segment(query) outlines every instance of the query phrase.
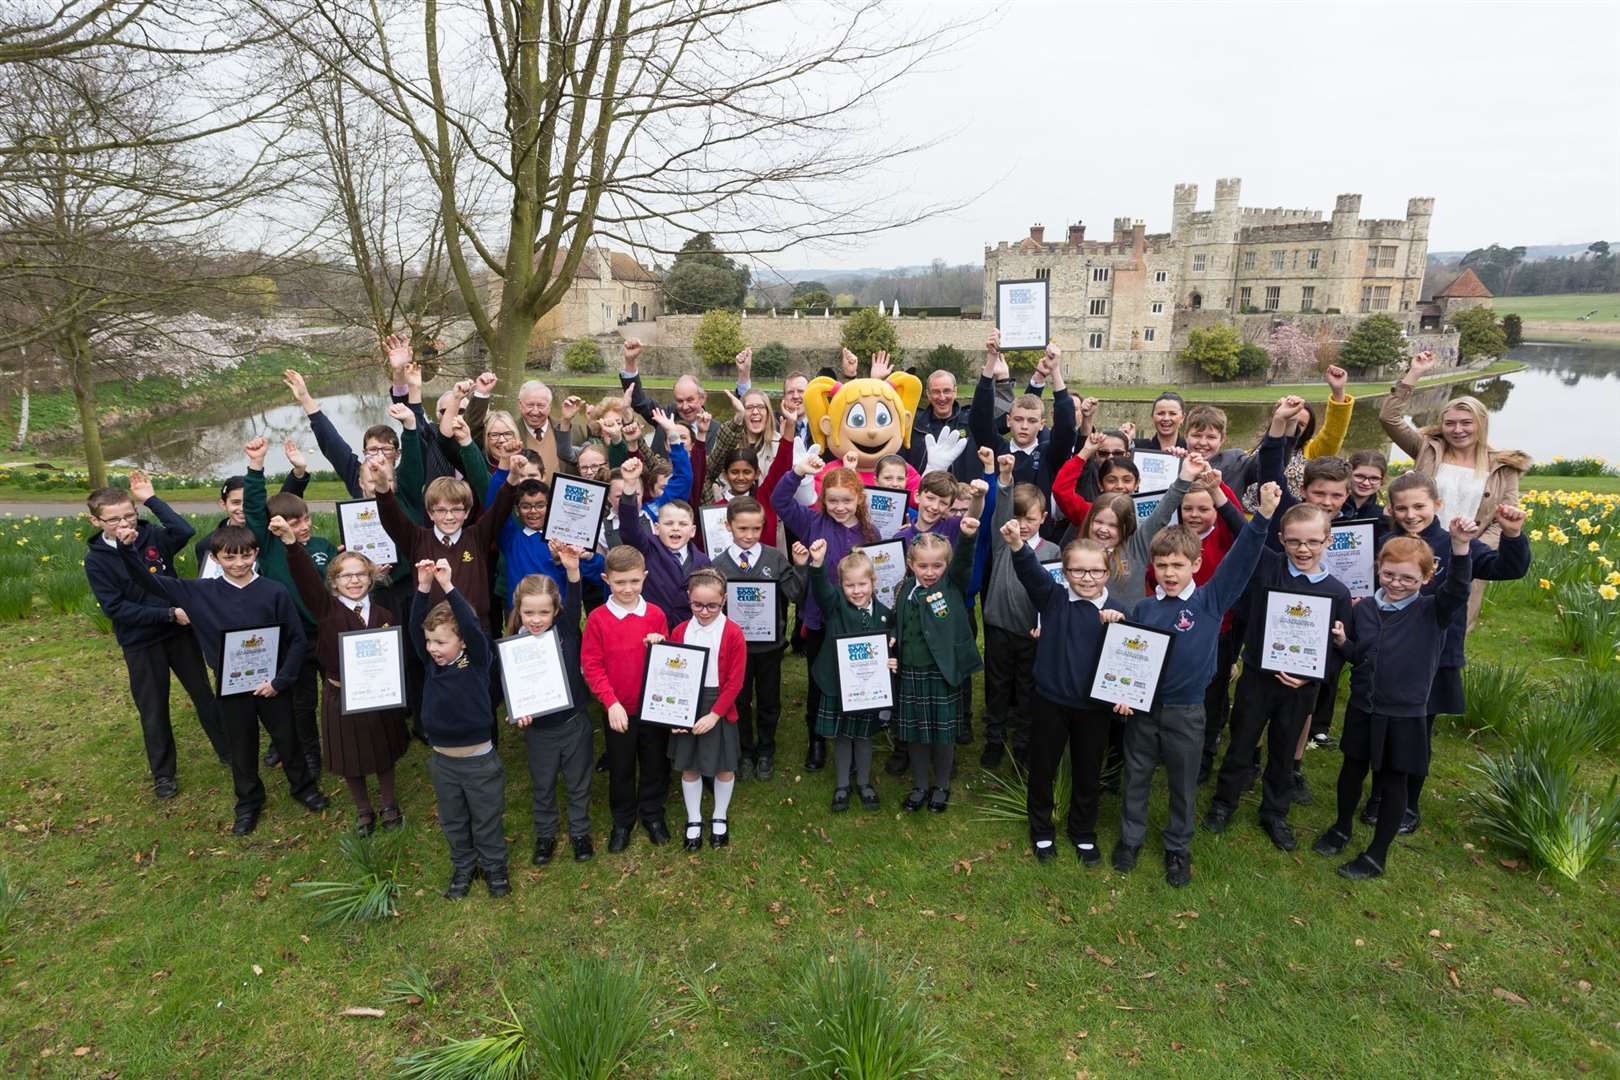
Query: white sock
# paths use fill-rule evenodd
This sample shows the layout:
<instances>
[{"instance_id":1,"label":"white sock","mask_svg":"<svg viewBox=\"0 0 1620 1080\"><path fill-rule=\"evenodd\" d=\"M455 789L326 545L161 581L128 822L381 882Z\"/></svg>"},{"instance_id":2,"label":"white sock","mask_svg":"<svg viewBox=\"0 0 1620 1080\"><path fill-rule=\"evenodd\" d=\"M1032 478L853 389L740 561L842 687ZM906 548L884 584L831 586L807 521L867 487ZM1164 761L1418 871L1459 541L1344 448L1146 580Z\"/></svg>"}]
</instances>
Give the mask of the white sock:
<instances>
[{"instance_id":1,"label":"white sock","mask_svg":"<svg viewBox=\"0 0 1620 1080\"><path fill-rule=\"evenodd\" d=\"M714 801L713 818L718 819L723 819L727 817L729 804L736 782L734 778L730 780L722 780L716 779L714 783ZM718 835L726 834L727 826L723 821L717 821L711 824L712 831Z\"/></svg>"},{"instance_id":2,"label":"white sock","mask_svg":"<svg viewBox=\"0 0 1620 1080\"><path fill-rule=\"evenodd\" d=\"M1053 841L1049 840L1038 840L1035 845L1037 849L1045 849L1053 846Z\"/></svg>"},{"instance_id":3,"label":"white sock","mask_svg":"<svg viewBox=\"0 0 1620 1080\"><path fill-rule=\"evenodd\" d=\"M683 799L685 806L687 822L702 822L701 811L702 783L701 778L689 780L683 778L681 782Z\"/></svg>"}]
</instances>

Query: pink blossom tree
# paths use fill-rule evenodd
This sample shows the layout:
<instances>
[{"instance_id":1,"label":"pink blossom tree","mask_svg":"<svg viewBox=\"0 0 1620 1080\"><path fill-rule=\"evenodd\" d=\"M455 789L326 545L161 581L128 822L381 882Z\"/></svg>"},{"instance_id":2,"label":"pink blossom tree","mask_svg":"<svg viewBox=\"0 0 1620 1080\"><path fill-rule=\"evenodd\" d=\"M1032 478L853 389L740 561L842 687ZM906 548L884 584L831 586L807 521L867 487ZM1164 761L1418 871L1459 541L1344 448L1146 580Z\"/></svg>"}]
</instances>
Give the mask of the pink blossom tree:
<instances>
[{"instance_id":1,"label":"pink blossom tree","mask_svg":"<svg viewBox=\"0 0 1620 1080\"><path fill-rule=\"evenodd\" d=\"M1264 348L1271 358L1273 370L1277 372L1295 373L1314 368L1317 363L1317 344L1314 338L1289 323L1282 323L1272 329L1264 344Z\"/></svg>"}]
</instances>

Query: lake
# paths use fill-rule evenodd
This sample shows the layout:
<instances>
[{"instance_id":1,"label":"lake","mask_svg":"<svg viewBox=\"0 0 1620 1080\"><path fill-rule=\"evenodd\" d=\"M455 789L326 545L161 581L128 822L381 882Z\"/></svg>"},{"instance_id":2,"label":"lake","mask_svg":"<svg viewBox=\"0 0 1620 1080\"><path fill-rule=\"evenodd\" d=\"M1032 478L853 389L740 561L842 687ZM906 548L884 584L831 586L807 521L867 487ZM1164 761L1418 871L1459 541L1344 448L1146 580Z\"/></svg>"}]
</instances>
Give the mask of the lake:
<instances>
[{"instance_id":1,"label":"lake","mask_svg":"<svg viewBox=\"0 0 1620 1080\"><path fill-rule=\"evenodd\" d=\"M1539 460L1593 455L1620 462L1620 350L1572 345L1526 344L1508 355L1529 365L1523 372L1421 392L1413 403L1420 424L1436 419L1446 399L1470 393L1480 397L1491 411L1491 443L1500 448L1520 448ZM302 408L292 403L245 412L227 403L220 408L154 424L121 437L112 431L102 433L117 464L193 476L220 476L242 470L242 446L256 435L266 435L273 444L266 468L273 473L288 468L279 443L289 436L299 441L315 470L329 467L316 451ZM387 389L356 383L321 397L324 412L356 448L366 427L386 419ZM1356 409L1345 448L1390 447L1376 417L1377 400L1371 399ZM1229 441L1236 445L1249 445L1267 418L1265 405L1224 405L1229 418ZM1110 425L1132 417L1145 431L1150 411L1147 403L1103 403L1102 420ZM583 387L553 383L558 400L572 392L594 402L606 392L602 387ZM730 412L723 395L711 394L710 403L721 418ZM448 382L428 388L425 398L431 403Z\"/></svg>"}]
</instances>

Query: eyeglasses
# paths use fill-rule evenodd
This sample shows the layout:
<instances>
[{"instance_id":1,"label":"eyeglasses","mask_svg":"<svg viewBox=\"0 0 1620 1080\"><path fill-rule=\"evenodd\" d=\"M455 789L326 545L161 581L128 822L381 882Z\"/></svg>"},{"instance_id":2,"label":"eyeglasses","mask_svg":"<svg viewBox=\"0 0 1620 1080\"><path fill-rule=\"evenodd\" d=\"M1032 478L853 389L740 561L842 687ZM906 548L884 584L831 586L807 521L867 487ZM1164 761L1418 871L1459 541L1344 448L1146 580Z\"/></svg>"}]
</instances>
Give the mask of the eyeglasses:
<instances>
[{"instance_id":1,"label":"eyeglasses","mask_svg":"<svg viewBox=\"0 0 1620 1080\"><path fill-rule=\"evenodd\" d=\"M1296 549L1314 549L1323 547L1327 541L1319 539L1282 539L1281 543L1285 548Z\"/></svg>"},{"instance_id":2,"label":"eyeglasses","mask_svg":"<svg viewBox=\"0 0 1620 1080\"><path fill-rule=\"evenodd\" d=\"M106 525L119 526L133 524L138 521L138 515L134 513L122 515L115 517L102 517L96 519Z\"/></svg>"},{"instance_id":3,"label":"eyeglasses","mask_svg":"<svg viewBox=\"0 0 1620 1080\"><path fill-rule=\"evenodd\" d=\"M372 575L367 571L354 571L352 572L341 572L336 575L337 580L342 581L360 581L369 580Z\"/></svg>"},{"instance_id":4,"label":"eyeglasses","mask_svg":"<svg viewBox=\"0 0 1620 1080\"><path fill-rule=\"evenodd\" d=\"M489 431L487 434L488 439L493 442L499 441L500 442L517 441L517 437L514 432L506 431Z\"/></svg>"},{"instance_id":5,"label":"eyeglasses","mask_svg":"<svg viewBox=\"0 0 1620 1080\"><path fill-rule=\"evenodd\" d=\"M1412 586L1422 584L1422 579L1413 575L1395 574L1380 569L1379 579L1390 584Z\"/></svg>"},{"instance_id":6,"label":"eyeglasses","mask_svg":"<svg viewBox=\"0 0 1620 1080\"><path fill-rule=\"evenodd\" d=\"M1383 479L1382 475L1378 474L1352 474L1352 479L1359 484L1381 484Z\"/></svg>"},{"instance_id":7,"label":"eyeglasses","mask_svg":"<svg viewBox=\"0 0 1620 1080\"><path fill-rule=\"evenodd\" d=\"M1100 448L1094 451L1093 456L1100 459L1118 456L1128 456L1130 452L1127 450L1112 450Z\"/></svg>"},{"instance_id":8,"label":"eyeglasses","mask_svg":"<svg viewBox=\"0 0 1620 1080\"><path fill-rule=\"evenodd\" d=\"M1102 578L1108 576L1108 570L1105 568L1073 568L1065 567L1064 572L1071 576L1079 578Z\"/></svg>"},{"instance_id":9,"label":"eyeglasses","mask_svg":"<svg viewBox=\"0 0 1620 1080\"><path fill-rule=\"evenodd\" d=\"M428 509L429 516L453 516L458 515L465 516L468 512L466 508L459 506L439 506Z\"/></svg>"},{"instance_id":10,"label":"eyeglasses","mask_svg":"<svg viewBox=\"0 0 1620 1080\"><path fill-rule=\"evenodd\" d=\"M368 447L364 449L364 457L368 459L381 458L385 458L398 452L395 448L384 446L382 447Z\"/></svg>"},{"instance_id":11,"label":"eyeglasses","mask_svg":"<svg viewBox=\"0 0 1620 1080\"><path fill-rule=\"evenodd\" d=\"M751 413L764 413L769 411L767 406L760 404L750 404L745 406L745 411Z\"/></svg>"},{"instance_id":12,"label":"eyeglasses","mask_svg":"<svg viewBox=\"0 0 1620 1080\"><path fill-rule=\"evenodd\" d=\"M692 610L702 612L717 611L723 606L722 602L702 602L692 601L689 605Z\"/></svg>"}]
</instances>

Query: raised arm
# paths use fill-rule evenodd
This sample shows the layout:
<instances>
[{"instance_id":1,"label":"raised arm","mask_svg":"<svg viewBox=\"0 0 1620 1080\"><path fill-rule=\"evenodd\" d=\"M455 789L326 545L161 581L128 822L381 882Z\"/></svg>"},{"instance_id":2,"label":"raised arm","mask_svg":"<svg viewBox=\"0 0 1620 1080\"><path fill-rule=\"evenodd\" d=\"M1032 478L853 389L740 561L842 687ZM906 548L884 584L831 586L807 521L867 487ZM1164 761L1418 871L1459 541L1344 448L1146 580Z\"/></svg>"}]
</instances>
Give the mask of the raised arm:
<instances>
[{"instance_id":1,"label":"raised arm","mask_svg":"<svg viewBox=\"0 0 1620 1080\"><path fill-rule=\"evenodd\" d=\"M1022 544L1012 552L1013 568L1020 584L1037 610L1043 609L1057 596L1059 587L1048 572L1041 566L1031 547L1026 544Z\"/></svg>"},{"instance_id":2,"label":"raised arm","mask_svg":"<svg viewBox=\"0 0 1620 1080\"><path fill-rule=\"evenodd\" d=\"M1077 526L1081 524L1093 505L1078 492L1078 482L1089 457L1075 454L1063 463L1053 480L1051 495L1066 520Z\"/></svg>"},{"instance_id":3,"label":"raised arm","mask_svg":"<svg viewBox=\"0 0 1620 1080\"><path fill-rule=\"evenodd\" d=\"M1406 417L1406 409L1413 390L1421 378L1434 367L1436 362L1431 352L1425 351L1412 358L1407 371L1380 405L1379 420L1386 433L1405 453L1416 459L1421 451L1424 441L1421 431Z\"/></svg>"},{"instance_id":4,"label":"raised arm","mask_svg":"<svg viewBox=\"0 0 1620 1080\"><path fill-rule=\"evenodd\" d=\"M1255 515L1240 531L1233 546L1222 559L1214 575L1207 586L1213 598L1215 612L1224 613L1236 603L1247 587L1259 562L1263 550L1270 517L1277 513L1278 505L1277 491L1273 485L1265 485L1260 493L1260 506Z\"/></svg>"},{"instance_id":5,"label":"raised arm","mask_svg":"<svg viewBox=\"0 0 1620 1080\"><path fill-rule=\"evenodd\" d=\"M1348 430L1354 406L1354 398L1346 393L1348 373L1343 369L1334 364L1325 371L1325 378L1330 388L1330 394L1322 427L1303 448L1303 455L1307 459L1339 455Z\"/></svg>"},{"instance_id":6,"label":"raised arm","mask_svg":"<svg viewBox=\"0 0 1620 1080\"><path fill-rule=\"evenodd\" d=\"M298 544L288 527L285 533L278 533L276 541L284 546L290 576L303 604L317 620L323 617L332 601L331 595L326 589L324 577L302 545ZM284 521L281 528L286 528ZM283 521L277 517L276 522Z\"/></svg>"}]
</instances>

